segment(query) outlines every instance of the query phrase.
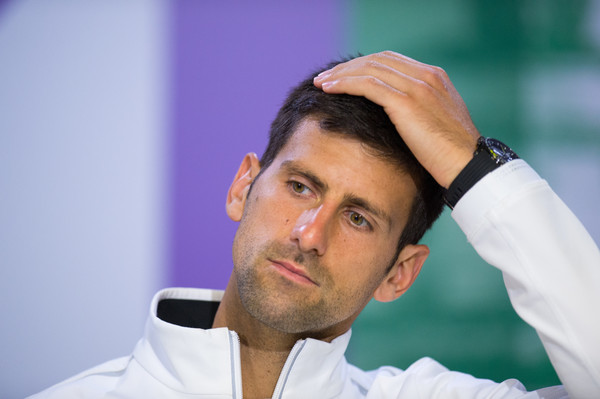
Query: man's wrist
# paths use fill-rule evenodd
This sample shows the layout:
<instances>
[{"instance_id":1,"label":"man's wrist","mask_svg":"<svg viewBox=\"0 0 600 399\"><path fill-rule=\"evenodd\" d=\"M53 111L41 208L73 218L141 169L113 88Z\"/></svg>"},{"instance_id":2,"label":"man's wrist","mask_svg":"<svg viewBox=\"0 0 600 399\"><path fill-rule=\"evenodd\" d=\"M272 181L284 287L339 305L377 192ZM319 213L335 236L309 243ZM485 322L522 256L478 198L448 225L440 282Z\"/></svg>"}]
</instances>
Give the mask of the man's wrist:
<instances>
[{"instance_id":1,"label":"man's wrist","mask_svg":"<svg viewBox=\"0 0 600 399\"><path fill-rule=\"evenodd\" d=\"M518 157L508 146L497 140L489 138L479 137L477 148L472 158L457 176L449 186L444 195L444 199L447 205L452 209L465 193L487 174L513 159L518 159Z\"/></svg>"}]
</instances>

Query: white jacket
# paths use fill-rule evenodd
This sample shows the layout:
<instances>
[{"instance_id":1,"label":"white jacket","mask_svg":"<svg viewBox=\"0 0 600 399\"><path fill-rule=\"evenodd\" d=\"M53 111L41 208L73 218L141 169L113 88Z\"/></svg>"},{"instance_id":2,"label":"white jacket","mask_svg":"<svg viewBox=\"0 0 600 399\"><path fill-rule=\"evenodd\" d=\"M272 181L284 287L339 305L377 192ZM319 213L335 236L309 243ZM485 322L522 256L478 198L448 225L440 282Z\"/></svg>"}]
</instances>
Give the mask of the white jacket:
<instances>
[{"instance_id":1,"label":"white jacket","mask_svg":"<svg viewBox=\"0 0 600 399\"><path fill-rule=\"evenodd\" d=\"M564 386L527 393L517 380L508 380L499 384L448 370L432 359L423 358L404 370L386 366L367 373L347 363L344 354L351 335L350 331L329 343L311 339L299 340L292 350L280 375L273 397L282 399L331 398L539 398L566 397L565 389L572 398L600 398L600 318L596 309L600 303L600 252L581 224L539 176L523 160L516 160L494 171L479 182L459 201L452 214L477 251L486 261L502 270L510 299L518 314L536 329ZM220 300L223 292L197 289L174 288L161 291L154 297L144 336L138 343L132 355L105 363L50 388L31 398L242 398L242 387L238 336L227 328L208 329L185 327L167 322L156 316L159 303L165 299L179 299L170 305L200 306L203 302ZM186 325L194 325L196 321L185 321Z\"/></svg>"}]
</instances>

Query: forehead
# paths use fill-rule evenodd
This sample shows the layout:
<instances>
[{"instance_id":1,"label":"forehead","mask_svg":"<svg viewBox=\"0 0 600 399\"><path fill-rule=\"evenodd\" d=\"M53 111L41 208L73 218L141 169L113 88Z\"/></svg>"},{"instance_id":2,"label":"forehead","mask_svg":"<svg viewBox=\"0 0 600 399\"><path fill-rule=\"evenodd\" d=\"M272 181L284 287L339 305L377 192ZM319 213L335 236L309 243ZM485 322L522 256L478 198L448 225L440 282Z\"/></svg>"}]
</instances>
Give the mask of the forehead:
<instances>
[{"instance_id":1,"label":"forehead","mask_svg":"<svg viewBox=\"0 0 600 399\"><path fill-rule=\"evenodd\" d=\"M384 210L391 215L404 227L416 192L416 186L411 176L402 170L393 162L377 157L372 150L356 139L338 133L321 130L317 121L310 118L301 123L269 167L272 173L287 173L291 162L294 166L294 170L301 168L322 180L335 195L354 195L365 199L370 203Z\"/></svg>"}]
</instances>

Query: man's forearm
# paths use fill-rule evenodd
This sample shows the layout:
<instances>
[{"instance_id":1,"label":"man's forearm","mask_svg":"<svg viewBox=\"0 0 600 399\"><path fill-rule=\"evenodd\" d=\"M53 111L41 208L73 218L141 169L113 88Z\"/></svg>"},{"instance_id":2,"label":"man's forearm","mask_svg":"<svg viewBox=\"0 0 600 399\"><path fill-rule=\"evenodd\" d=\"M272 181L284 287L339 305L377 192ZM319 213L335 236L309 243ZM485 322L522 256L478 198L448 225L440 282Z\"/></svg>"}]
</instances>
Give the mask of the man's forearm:
<instances>
[{"instance_id":1,"label":"man's forearm","mask_svg":"<svg viewBox=\"0 0 600 399\"><path fill-rule=\"evenodd\" d=\"M452 214L482 258L502 271L511 301L518 314L537 331L561 380L573 398L594 398L600 391L600 323L596 310L600 302L600 251L583 226L551 189L524 161L518 160L509 163L485 177L458 202Z\"/></svg>"}]
</instances>

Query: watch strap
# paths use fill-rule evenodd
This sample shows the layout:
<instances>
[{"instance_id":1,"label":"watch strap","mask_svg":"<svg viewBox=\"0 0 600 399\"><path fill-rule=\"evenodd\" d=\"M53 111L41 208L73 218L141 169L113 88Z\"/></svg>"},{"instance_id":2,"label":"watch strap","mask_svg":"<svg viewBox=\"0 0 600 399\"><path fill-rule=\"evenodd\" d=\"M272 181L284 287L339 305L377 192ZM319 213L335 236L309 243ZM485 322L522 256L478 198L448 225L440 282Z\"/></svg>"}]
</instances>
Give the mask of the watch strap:
<instances>
[{"instance_id":1,"label":"watch strap","mask_svg":"<svg viewBox=\"0 0 600 399\"><path fill-rule=\"evenodd\" d=\"M485 151L477 151L474 156L458 175L450 185L444 196L444 200L452 210L456 204L468 190L474 186L478 181L490 172L502 165L498 163Z\"/></svg>"}]
</instances>

